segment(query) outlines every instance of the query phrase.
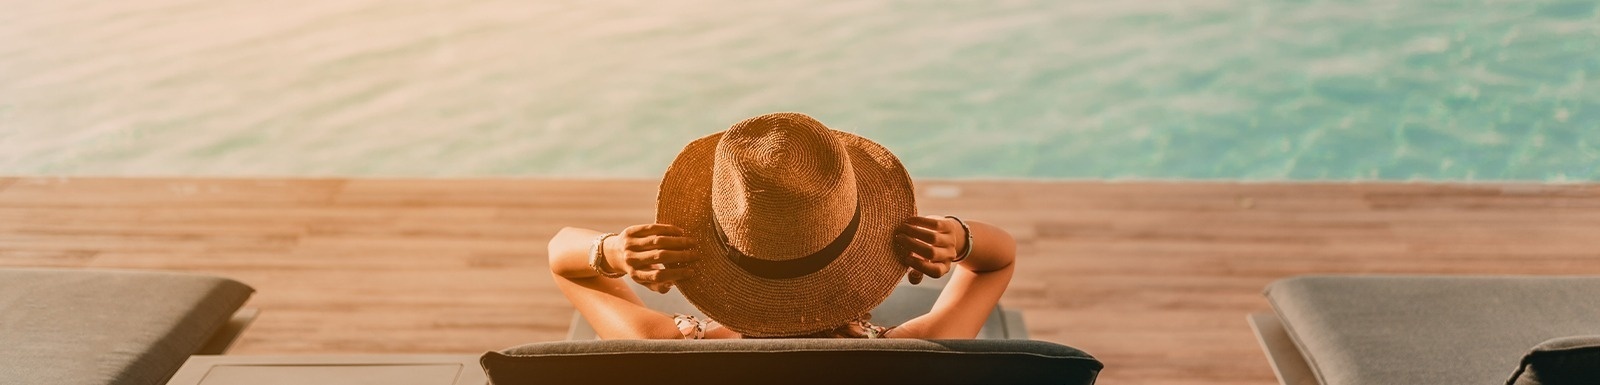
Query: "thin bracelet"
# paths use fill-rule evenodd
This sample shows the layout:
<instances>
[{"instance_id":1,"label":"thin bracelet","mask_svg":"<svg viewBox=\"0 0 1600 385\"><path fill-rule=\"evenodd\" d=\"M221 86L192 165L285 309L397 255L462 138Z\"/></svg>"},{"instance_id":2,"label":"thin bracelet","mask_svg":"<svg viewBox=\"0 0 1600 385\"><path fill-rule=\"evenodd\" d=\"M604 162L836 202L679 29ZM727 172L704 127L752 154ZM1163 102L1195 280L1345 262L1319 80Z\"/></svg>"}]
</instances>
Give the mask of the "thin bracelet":
<instances>
[{"instance_id":1,"label":"thin bracelet","mask_svg":"<svg viewBox=\"0 0 1600 385\"><path fill-rule=\"evenodd\" d=\"M626 273L620 272L610 272L606 267L607 263L604 252L604 241L611 236L616 236L616 233L607 233L599 236L594 240L590 252L590 266L599 274L607 278L617 278L626 275Z\"/></svg>"},{"instance_id":2,"label":"thin bracelet","mask_svg":"<svg viewBox=\"0 0 1600 385\"><path fill-rule=\"evenodd\" d=\"M945 216L948 218L955 220L962 228L965 234L966 241L961 249L958 253L958 256L951 263L959 263L968 257L972 250L973 237L970 228L960 219L954 216Z\"/></svg>"}]
</instances>

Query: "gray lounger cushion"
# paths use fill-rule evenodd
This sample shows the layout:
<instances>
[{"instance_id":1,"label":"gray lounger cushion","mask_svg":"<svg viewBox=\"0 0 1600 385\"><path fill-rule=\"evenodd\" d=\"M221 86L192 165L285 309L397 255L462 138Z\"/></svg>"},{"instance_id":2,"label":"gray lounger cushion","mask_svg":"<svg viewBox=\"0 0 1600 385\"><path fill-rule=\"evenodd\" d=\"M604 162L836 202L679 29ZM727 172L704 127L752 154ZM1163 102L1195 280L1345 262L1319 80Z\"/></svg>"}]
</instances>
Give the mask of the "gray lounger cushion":
<instances>
[{"instance_id":1,"label":"gray lounger cushion","mask_svg":"<svg viewBox=\"0 0 1600 385\"><path fill-rule=\"evenodd\" d=\"M1522 360L1521 366L1507 383L1509 385L1589 385L1600 384L1600 335L1589 335L1558 338L1546 341L1533 348Z\"/></svg>"},{"instance_id":2,"label":"gray lounger cushion","mask_svg":"<svg viewBox=\"0 0 1600 385\"><path fill-rule=\"evenodd\" d=\"M1053 343L1022 340L802 339L774 339L766 340L632 340L539 342L484 354L482 364L493 385L546 384L750 384L779 383L814 384L856 383L885 384L997 384L1020 383L1092 385L1103 365L1082 351Z\"/></svg>"},{"instance_id":3,"label":"gray lounger cushion","mask_svg":"<svg viewBox=\"0 0 1600 385\"><path fill-rule=\"evenodd\" d=\"M1429 276L1309 276L1281 280L1270 285L1266 293L1282 323L1323 385L1422 384L1503 384L1528 348L1551 338L1600 333L1600 277L1451 277Z\"/></svg>"},{"instance_id":4,"label":"gray lounger cushion","mask_svg":"<svg viewBox=\"0 0 1600 385\"><path fill-rule=\"evenodd\" d=\"M229 319L254 290L230 279L189 274L93 270L33 269L0 269L0 384L162 384Z\"/></svg>"}]
</instances>

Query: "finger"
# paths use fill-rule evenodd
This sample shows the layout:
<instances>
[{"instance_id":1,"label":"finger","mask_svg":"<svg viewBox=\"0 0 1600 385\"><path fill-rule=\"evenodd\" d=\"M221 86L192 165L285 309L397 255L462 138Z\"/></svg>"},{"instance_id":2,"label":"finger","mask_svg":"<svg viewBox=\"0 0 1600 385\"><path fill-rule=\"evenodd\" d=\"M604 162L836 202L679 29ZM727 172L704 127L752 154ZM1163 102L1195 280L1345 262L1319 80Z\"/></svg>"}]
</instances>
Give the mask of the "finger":
<instances>
[{"instance_id":1,"label":"finger","mask_svg":"<svg viewBox=\"0 0 1600 385\"><path fill-rule=\"evenodd\" d=\"M930 260L938 262L947 263L954 262L958 253L953 243L947 239L943 244L943 245L935 247L933 254L929 258Z\"/></svg>"},{"instance_id":2,"label":"finger","mask_svg":"<svg viewBox=\"0 0 1600 385\"><path fill-rule=\"evenodd\" d=\"M939 237L936 242L931 244L912 238L906 237L903 235L897 235L897 240L905 247L913 251L916 256L930 261L944 263L953 261L956 256L956 251L953 245L953 241L946 236Z\"/></svg>"},{"instance_id":3,"label":"finger","mask_svg":"<svg viewBox=\"0 0 1600 385\"><path fill-rule=\"evenodd\" d=\"M631 273L631 277L634 281L651 288L654 289L656 284L658 284L657 280L656 280L660 273L660 270L636 270Z\"/></svg>"},{"instance_id":4,"label":"finger","mask_svg":"<svg viewBox=\"0 0 1600 385\"><path fill-rule=\"evenodd\" d=\"M641 232L652 224L641 224L639 225L628 226L618 233L624 237L632 237L636 234Z\"/></svg>"},{"instance_id":5,"label":"finger","mask_svg":"<svg viewBox=\"0 0 1600 385\"><path fill-rule=\"evenodd\" d=\"M937 240L938 232L935 230L907 224L901 226L897 229L898 233L907 235L911 237L931 244Z\"/></svg>"},{"instance_id":6,"label":"finger","mask_svg":"<svg viewBox=\"0 0 1600 385\"><path fill-rule=\"evenodd\" d=\"M664 224L644 224L627 227L624 231L623 235L630 238L637 237L642 237L654 235L660 235L681 236L684 234L682 229L672 225Z\"/></svg>"},{"instance_id":7,"label":"finger","mask_svg":"<svg viewBox=\"0 0 1600 385\"><path fill-rule=\"evenodd\" d=\"M627 261L628 264L636 269L646 270L657 269L654 265L671 266L677 266L683 264L695 262L699 259L699 254L692 251L682 250L654 250L645 252L631 253Z\"/></svg>"},{"instance_id":8,"label":"finger","mask_svg":"<svg viewBox=\"0 0 1600 385\"><path fill-rule=\"evenodd\" d=\"M918 258L913 258L905 264L915 271L921 276L936 279L940 278L948 272L948 263L943 263L930 261Z\"/></svg>"},{"instance_id":9,"label":"finger","mask_svg":"<svg viewBox=\"0 0 1600 385\"><path fill-rule=\"evenodd\" d=\"M679 280L690 278L697 272L692 268L672 268L670 269L644 270L636 270L633 274L633 279L637 282L647 285L656 284L665 284L677 282Z\"/></svg>"},{"instance_id":10,"label":"finger","mask_svg":"<svg viewBox=\"0 0 1600 385\"><path fill-rule=\"evenodd\" d=\"M648 236L640 236L627 238L626 245L626 250L637 251L643 251L664 249L667 250L685 250L693 247L695 243L694 239L680 236L664 235L650 235Z\"/></svg>"},{"instance_id":11,"label":"finger","mask_svg":"<svg viewBox=\"0 0 1600 385\"><path fill-rule=\"evenodd\" d=\"M923 278L923 274L921 272L911 268L907 274L907 278L910 284L915 285L920 284Z\"/></svg>"},{"instance_id":12,"label":"finger","mask_svg":"<svg viewBox=\"0 0 1600 385\"><path fill-rule=\"evenodd\" d=\"M665 294L670 290L671 286L670 284L654 283L642 285L650 290L657 293L661 294Z\"/></svg>"},{"instance_id":13,"label":"finger","mask_svg":"<svg viewBox=\"0 0 1600 385\"><path fill-rule=\"evenodd\" d=\"M896 234L895 239L896 243L906 250L913 254L921 256L924 258L931 258L934 254L934 245L902 234Z\"/></svg>"},{"instance_id":14,"label":"finger","mask_svg":"<svg viewBox=\"0 0 1600 385\"><path fill-rule=\"evenodd\" d=\"M938 278L942 276L945 270L943 266L947 265L946 264L929 260L915 255L908 255L901 260L905 265L920 273L934 278Z\"/></svg>"},{"instance_id":15,"label":"finger","mask_svg":"<svg viewBox=\"0 0 1600 385\"><path fill-rule=\"evenodd\" d=\"M668 269L656 270L656 282L667 284L671 284L692 278L698 271L693 268L672 268Z\"/></svg>"},{"instance_id":16,"label":"finger","mask_svg":"<svg viewBox=\"0 0 1600 385\"><path fill-rule=\"evenodd\" d=\"M908 219L906 223L915 226L938 230L940 227L940 222L943 218L942 217L922 216L915 216Z\"/></svg>"}]
</instances>

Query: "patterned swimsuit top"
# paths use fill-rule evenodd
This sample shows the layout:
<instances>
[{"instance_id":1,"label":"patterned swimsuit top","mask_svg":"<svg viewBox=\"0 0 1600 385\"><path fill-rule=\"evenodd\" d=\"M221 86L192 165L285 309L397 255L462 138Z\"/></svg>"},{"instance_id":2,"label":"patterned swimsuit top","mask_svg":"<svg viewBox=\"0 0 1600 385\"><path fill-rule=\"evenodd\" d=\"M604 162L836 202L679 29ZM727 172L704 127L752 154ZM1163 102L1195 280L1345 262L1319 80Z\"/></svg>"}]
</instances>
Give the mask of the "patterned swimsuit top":
<instances>
[{"instance_id":1,"label":"patterned swimsuit top","mask_svg":"<svg viewBox=\"0 0 1600 385\"><path fill-rule=\"evenodd\" d=\"M802 336L795 336L795 338L885 338L886 334L895 327L884 327L875 325L869 322L870 315L865 319L855 320L835 329ZM674 314L674 321L684 339L704 339L706 332L721 327L716 321L709 319L701 319L692 315Z\"/></svg>"}]
</instances>

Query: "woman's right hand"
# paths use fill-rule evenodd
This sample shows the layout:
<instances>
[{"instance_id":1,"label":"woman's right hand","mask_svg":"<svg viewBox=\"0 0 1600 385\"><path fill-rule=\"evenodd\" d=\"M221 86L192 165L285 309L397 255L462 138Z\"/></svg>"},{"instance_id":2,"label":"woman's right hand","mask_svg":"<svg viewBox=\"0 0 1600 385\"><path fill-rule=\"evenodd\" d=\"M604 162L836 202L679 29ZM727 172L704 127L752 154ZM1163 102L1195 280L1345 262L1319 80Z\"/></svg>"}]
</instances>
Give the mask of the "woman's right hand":
<instances>
[{"instance_id":1,"label":"woman's right hand","mask_svg":"<svg viewBox=\"0 0 1600 385\"><path fill-rule=\"evenodd\" d=\"M613 271L622 271L636 282L659 293L667 293L676 282L691 278L696 272L692 265L700 257L693 251L694 240L684 236L684 232L675 226L664 224L644 224L627 227L619 235L607 238L604 245L607 262Z\"/></svg>"},{"instance_id":2,"label":"woman's right hand","mask_svg":"<svg viewBox=\"0 0 1600 385\"><path fill-rule=\"evenodd\" d=\"M907 219L896 231L895 240L902 250L901 258L903 263L911 268L907 275L908 282L915 285L920 283L925 276L937 279L952 271L960 249L964 247L968 235L962 225L956 220L949 217L935 216L915 216Z\"/></svg>"}]
</instances>

